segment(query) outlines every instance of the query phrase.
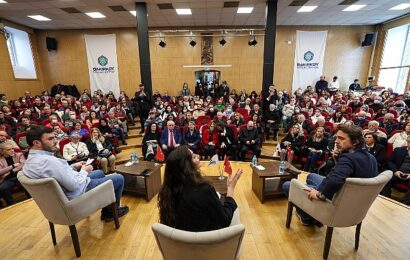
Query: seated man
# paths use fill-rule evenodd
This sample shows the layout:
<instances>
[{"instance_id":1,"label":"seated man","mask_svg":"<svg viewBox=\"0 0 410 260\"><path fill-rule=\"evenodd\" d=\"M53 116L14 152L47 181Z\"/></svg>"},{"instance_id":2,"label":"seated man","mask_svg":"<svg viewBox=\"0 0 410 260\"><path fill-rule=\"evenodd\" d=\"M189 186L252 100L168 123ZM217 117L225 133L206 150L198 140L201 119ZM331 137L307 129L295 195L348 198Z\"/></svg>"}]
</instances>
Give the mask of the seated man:
<instances>
[{"instance_id":1,"label":"seated man","mask_svg":"<svg viewBox=\"0 0 410 260\"><path fill-rule=\"evenodd\" d=\"M254 125L253 121L249 121L247 124L246 128L241 129L239 133L238 139L238 143L239 141L241 145L240 152L240 160L244 161L246 152L249 150L253 151L256 156L259 157L261 152L261 150L259 146L259 141L260 141L258 132Z\"/></svg>"},{"instance_id":2,"label":"seated man","mask_svg":"<svg viewBox=\"0 0 410 260\"><path fill-rule=\"evenodd\" d=\"M20 185L17 179L17 172L21 170L24 164L25 160L23 153L16 153L14 150L12 145L7 143L0 144L0 197L3 197L8 205L11 205L15 203L14 198L13 200L11 189L16 185Z\"/></svg>"},{"instance_id":3,"label":"seated man","mask_svg":"<svg viewBox=\"0 0 410 260\"><path fill-rule=\"evenodd\" d=\"M167 155L173 150L178 147L182 143L182 139L180 131L175 129L175 125L174 121L171 120L167 122L167 128L163 130L161 136L160 141L161 147L165 155Z\"/></svg>"},{"instance_id":4,"label":"seated man","mask_svg":"<svg viewBox=\"0 0 410 260\"><path fill-rule=\"evenodd\" d=\"M404 183L409 187L409 191L407 192L401 202L407 205L410 205L410 158L409 154L410 150L410 135L407 138L407 146L395 148L392 156L390 160L387 164L388 169L393 171L393 176L389 183L385 187L381 193L389 198L391 194L391 186L396 183Z\"/></svg>"},{"instance_id":5,"label":"seated man","mask_svg":"<svg viewBox=\"0 0 410 260\"><path fill-rule=\"evenodd\" d=\"M380 143L385 143L387 139L387 137L386 133L385 133L379 129L379 122L375 120L371 120L373 121L369 121L368 126L368 128L363 130L363 133L366 134L368 133L375 134L378 138L379 139L375 141L377 141L379 140Z\"/></svg>"},{"instance_id":6,"label":"seated man","mask_svg":"<svg viewBox=\"0 0 410 260\"><path fill-rule=\"evenodd\" d=\"M307 195L310 200L321 200L332 199L335 193L337 193L345 183L347 178L372 178L378 175L378 166L375 157L363 149L365 143L362 131L358 126L350 126L340 125L336 134L336 146L338 150L338 156L334 151L334 156L337 160L335 165L326 178L315 173L310 173L307 177L307 184L311 189L307 191ZM301 220L302 224L308 226L316 225L321 226L321 223L318 222L299 208L297 208L297 214ZM284 193L289 196L290 182L288 181L283 184Z\"/></svg>"},{"instance_id":7,"label":"seated man","mask_svg":"<svg viewBox=\"0 0 410 260\"><path fill-rule=\"evenodd\" d=\"M121 217L128 213L128 206L120 207L120 201L124 185L124 179L122 175L116 174L105 176L101 170L93 171L92 166L81 162L69 166L66 160L57 158L53 154L56 148L56 140L52 129L42 126L35 126L30 129L27 134L27 141L32 148L29 153L28 158L23 168L23 172L27 177L35 179L47 178L52 177L61 185L68 199L73 199L94 188L108 180L112 180L116 199L116 203L118 210L118 215ZM103 209L101 213L101 220L108 222L113 220L113 212L109 206Z\"/></svg>"},{"instance_id":8,"label":"seated man","mask_svg":"<svg viewBox=\"0 0 410 260\"><path fill-rule=\"evenodd\" d=\"M17 144L16 142L11 139L8 139L9 136L7 132L3 130L0 130L0 145L4 143L6 143L12 145L12 147L16 149L20 149L20 148Z\"/></svg>"}]
</instances>

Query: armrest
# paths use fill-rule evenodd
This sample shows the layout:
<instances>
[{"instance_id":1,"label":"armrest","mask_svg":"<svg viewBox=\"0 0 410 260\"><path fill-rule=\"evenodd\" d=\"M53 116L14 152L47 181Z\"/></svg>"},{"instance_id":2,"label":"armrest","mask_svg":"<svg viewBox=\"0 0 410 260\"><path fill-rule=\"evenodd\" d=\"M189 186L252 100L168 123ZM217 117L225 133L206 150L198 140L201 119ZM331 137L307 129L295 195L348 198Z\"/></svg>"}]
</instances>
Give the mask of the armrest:
<instances>
[{"instance_id":1,"label":"armrest","mask_svg":"<svg viewBox=\"0 0 410 260\"><path fill-rule=\"evenodd\" d=\"M308 199L307 192L303 189L310 189L307 185L296 179L292 179L289 194L289 201L293 203L296 206L304 211L323 224L328 225L332 216L334 211L334 207L331 200L327 200L326 201L312 200L312 201Z\"/></svg>"},{"instance_id":2,"label":"armrest","mask_svg":"<svg viewBox=\"0 0 410 260\"><path fill-rule=\"evenodd\" d=\"M96 187L80 196L70 201L66 205L67 213L69 217L73 224L93 213L99 209L109 205L116 201L113 184L111 180L109 180Z\"/></svg>"}]
</instances>

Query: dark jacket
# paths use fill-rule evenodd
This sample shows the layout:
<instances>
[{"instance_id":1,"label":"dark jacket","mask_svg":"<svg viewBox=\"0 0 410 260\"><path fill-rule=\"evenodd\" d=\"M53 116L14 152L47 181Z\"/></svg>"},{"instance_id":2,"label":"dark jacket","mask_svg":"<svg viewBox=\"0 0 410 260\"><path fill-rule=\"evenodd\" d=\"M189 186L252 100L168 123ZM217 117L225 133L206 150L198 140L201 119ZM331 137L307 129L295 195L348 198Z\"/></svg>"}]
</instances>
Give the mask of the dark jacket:
<instances>
[{"instance_id":1,"label":"dark jacket","mask_svg":"<svg viewBox=\"0 0 410 260\"><path fill-rule=\"evenodd\" d=\"M320 80L316 82L315 86L315 90L317 93L321 93L323 89L324 90L327 90L328 88L328 82L325 80Z\"/></svg>"},{"instance_id":2,"label":"dark jacket","mask_svg":"<svg viewBox=\"0 0 410 260\"><path fill-rule=\"evenodd\" d=\"M259 136L257 128L254 127L253 129L249 130L246 127L242 129L241 128L238 139L241 144L246 144L246 140L247 141L255 140L255 144L259 144Z\"/></svg>"},{"instance_id":3,"label":"dark jacket","mask_svg":"<svg viewBox=\"0 0 410 260\"><path fill-rule=\"evenodd\" d=\"M201 138L198 130L195 129L192 133L192 135L188 128L188 130L184 132L183 137L183 144L187 145L188 143L192 143L194 145L200 145L201 141Z\"/></svg>"},{"instance_id":4,"label":"dark jacket","mask_svg":"<svg viewBox=\"0 0 410 260\"><path fill-rule=\"evenodd\" d=\"M198 232L214 230L224 228L230 225L234 212L237 207L235 200L231 197L225 197L223 205L220 201L214 187L209 184L205 183L194 187L184 187L182 194L178 200L175 212L176 216L176 224L175 228L193 232Z\"/></svg>"},{"instance_id":5,"label":"dark jacket","mask_svg":"<svg viewBox=\"0 0 410 260\"><path fill-rule=\"evenodd\" d=\"M92 142L90 138L86 143L88 151L89 151L91 157L97 156L99 151L98 151L96 143ZM105 138L105 140L103 144L104 149L111 151L113 147L112 146L111 142L107 139L109 138Z\"/></svg>"},{"instance_id":6,"label":"dark jacket","mask_svg":"<svg viewBox=\"0 0 410 260\"><path fill-rule=\"evenodd\" d=\"M327 176L318 187L318 191L325 195L328 199L332 199L334 194L339 191L341 187L345 184L347 178L372 178L378 175L378 171L377 162L375 158L369 153L364 149L358 149L350 153L348 152L342 153L338 160L336 164Z\"/></svg>"},{"instance_id":7,"label":"dark jacket","mask_svg":"<svg viewBox=\"0 0 410 260\"><path fill-rule=\"evenodd\" d=\"M408 149L405 145L404 147L399 147L394 149L393 154L390 160L388 161L387 166L388 169L393 171L393 173L399 170L404 160L407 153L408 153Z\"/></svg>"},{"instance_id":8,"label":"dark jacket","mask_svg":"<svg viewBox=\"0 0 410 260\"><path fill-rule=\"evenodd\" d=\"M375 157L378 164L379 170L380 173L383 168L385 163L384 159L385 153L385 147L382 145L378 143L375 143L373 147L369 150L366 149L367 151Z\"/></svg>"}]
</instances>

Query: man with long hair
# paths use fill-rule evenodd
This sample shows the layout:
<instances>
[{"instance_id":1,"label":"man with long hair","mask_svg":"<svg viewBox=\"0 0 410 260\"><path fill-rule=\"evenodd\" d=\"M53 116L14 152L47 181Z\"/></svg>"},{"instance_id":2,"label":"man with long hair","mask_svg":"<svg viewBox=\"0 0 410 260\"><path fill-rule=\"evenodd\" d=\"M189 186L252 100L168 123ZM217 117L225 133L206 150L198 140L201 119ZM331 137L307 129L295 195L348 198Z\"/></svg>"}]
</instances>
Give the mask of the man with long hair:
<instances>
[{"instance_id":1,"label":"man with long hair","mask_svg":"<svg viewBox=\"0 0 410 260\"><path fill-rule=\"evenodd\" d=\"M336 134L336 140L335 142L337 151L332 154L337 160L335 165L326 177L311 172L307 177L307 185L311 188L307 191L307 195L310 200L321 200L332 199L335 193L337 193L345 183L347 178L372 178L378 175L378 165L375 157L364 149L364 139L361 128L354 126L340 125ZM321 223L318 222L299 208L297 208L297 213L303 225L309 226L314 225L321 226ZM289 196L290 182L288 181L283 184L284 193Z\"/></svg>"},{"instance_id":2,"label":"man with long hair","mask_svg":"<svg viewBox=\"0 0 410 260\"><path fill-rule=\"evenodd\" d=\"M116 199L116 203L118 210L118 215L121 217L128 213L128 206L120 207L120 201L124 185L124 179L122 175L114 174L107 176L100 170L93 171L92 165L86 165L85 162L80 162L69 165L67 161L54 156L54 151L57 149L56 144L56 140L53 129L43 126L34 126L27 132L27 141L31 148L26 162L23 168L23 173L28 177L34 179L48 178L50 177L55 179L63 189L68 199L73 199L107 181L112 180ZM113 213L110 207L105 207L101 213L101 220L108 222L113 220Z\"/></svg>"},{"instance_id":3,"label":"man with long hair","mask_svg":"<svg viewBox=\"0 0 410 260\"><path fill-rule=\"evenodd\" d=\"M163 186L158 196L158 203L160 219L161 223L178 229L195 232L215 230L227 227L230 225L239 224L239 216L237 212L237 205L233 197L235 186L242 173L241 168L234 174L228 176L227 185L227 196L222 204L217 193L212 185L205 181L201 176L199 172L200 161L199 156L195 154L185 146L180 146L170 153L166 162Z\"/></svg>"}]
</instances>

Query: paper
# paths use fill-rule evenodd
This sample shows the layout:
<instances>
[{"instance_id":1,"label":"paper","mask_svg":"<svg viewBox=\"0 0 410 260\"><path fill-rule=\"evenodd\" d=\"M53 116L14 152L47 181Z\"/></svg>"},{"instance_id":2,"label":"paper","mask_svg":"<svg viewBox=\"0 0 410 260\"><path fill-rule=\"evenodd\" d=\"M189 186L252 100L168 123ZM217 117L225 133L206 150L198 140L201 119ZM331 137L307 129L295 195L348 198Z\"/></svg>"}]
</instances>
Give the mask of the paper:
<instances>
[{"instance_id":1,"label":"paper","mask_svg":"<svg viewBox=\"0 0 410 260\"><path fill-rule=\"evenodd\" d=\"M86 165L91 165L93 163L94 159L90 159L92 158L88 159L86 162Z\"/></svg>"},{"instance_id":2,"label":"paper","mask_svg":"<svg viewBox=\"0 0 410 260\"><path fill-rule=\"evenodd\" d=\"M255 167L259 170L266 170L264 169L266 168L261 165L255 165Z\"/></svg>"},{"instance_id":3,"label":"paper","mask_svg":"<svg viewBox=\"0 0 410 260\"><path fill-rule=\"evenodd\" d=\"M128 167L132 165L134 163L130 161L124 164L127 168Z\"/></svg>"}]
</instances>

